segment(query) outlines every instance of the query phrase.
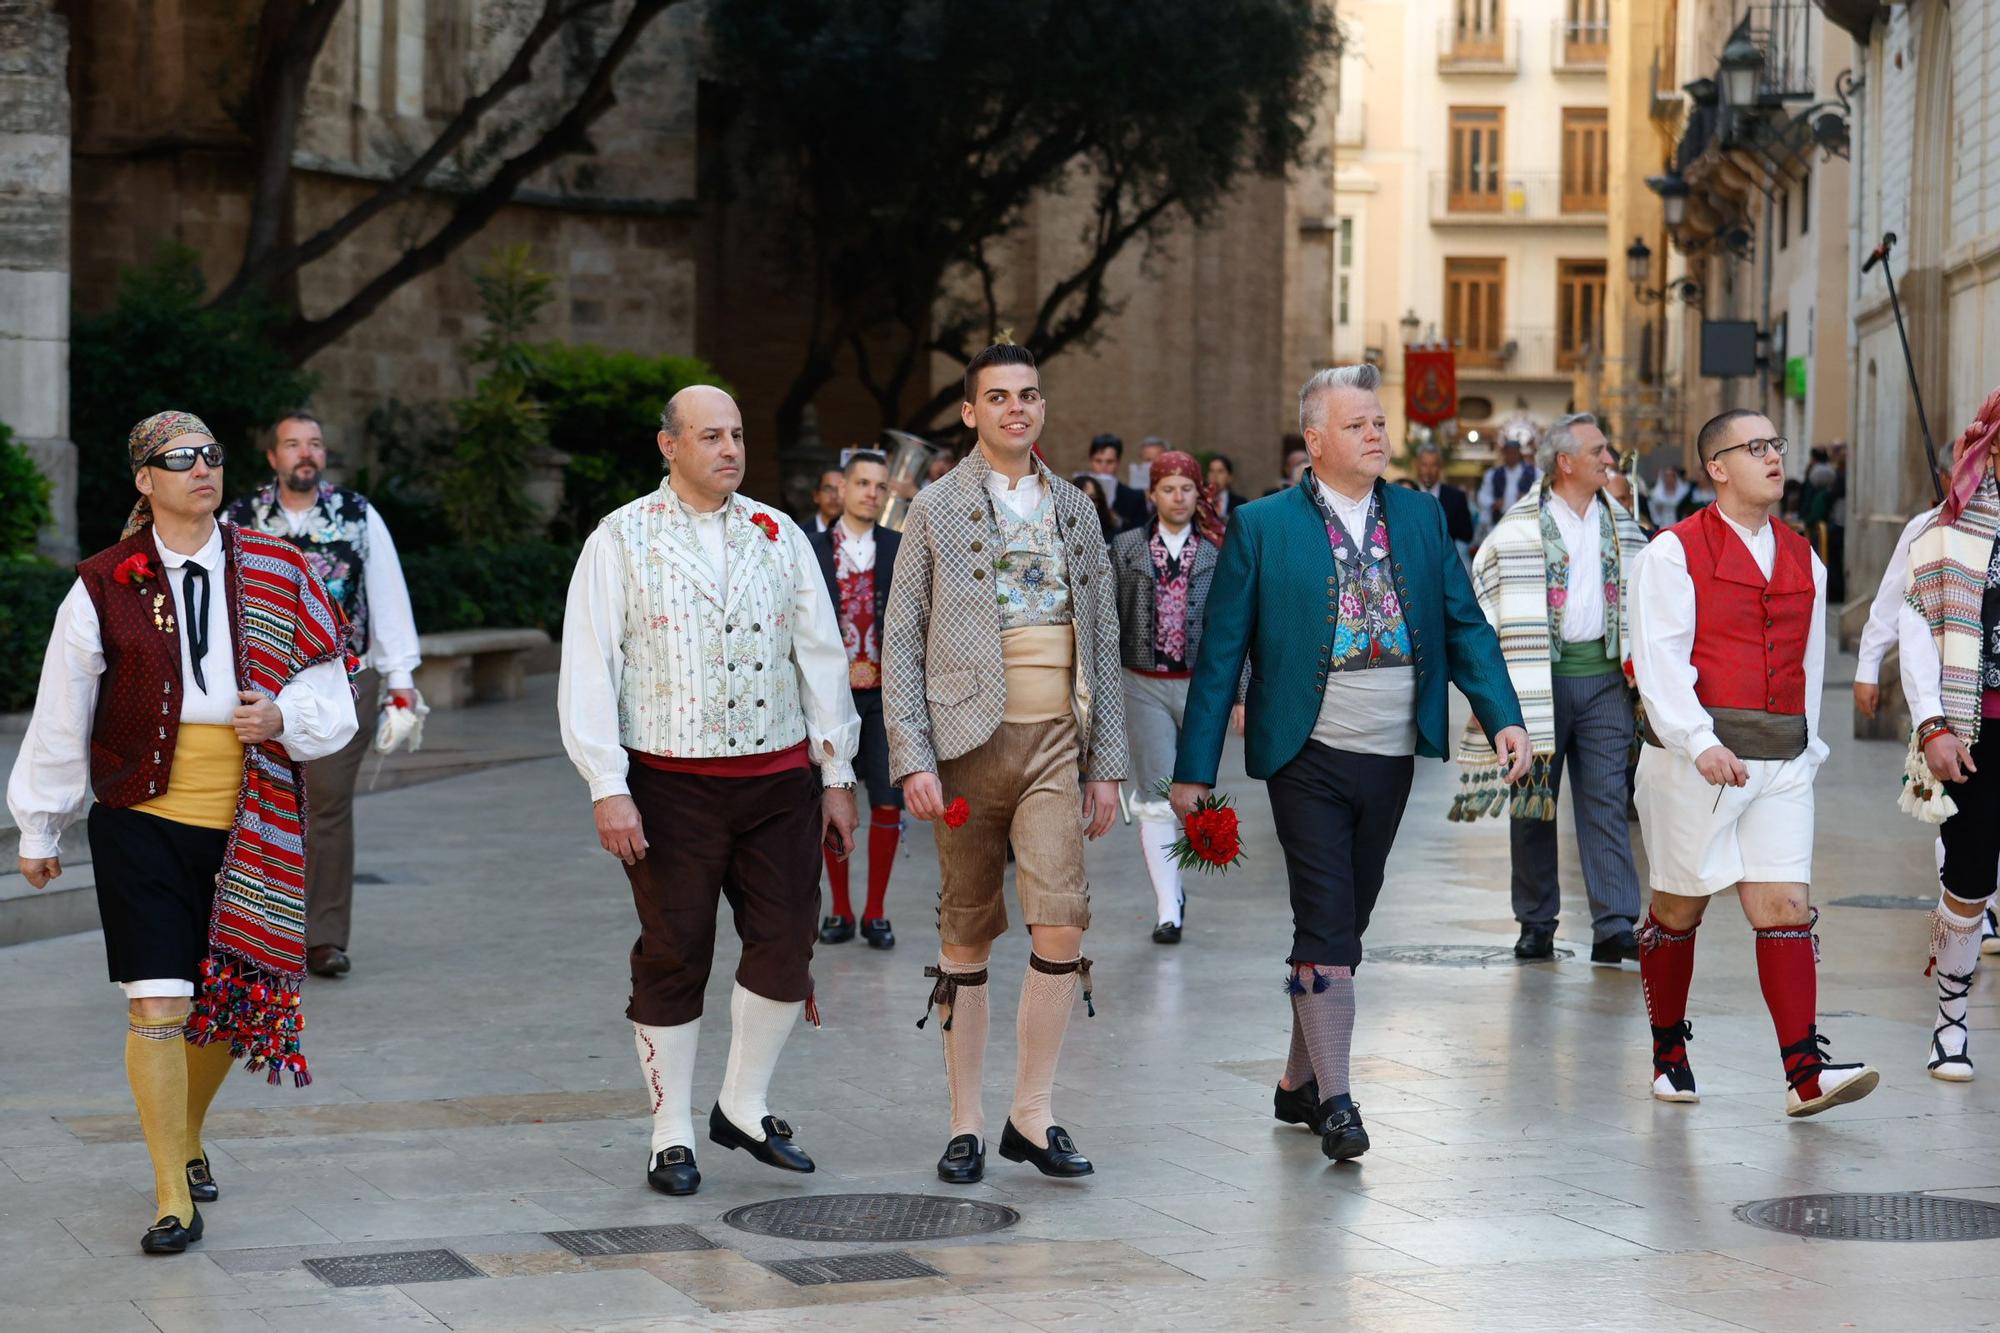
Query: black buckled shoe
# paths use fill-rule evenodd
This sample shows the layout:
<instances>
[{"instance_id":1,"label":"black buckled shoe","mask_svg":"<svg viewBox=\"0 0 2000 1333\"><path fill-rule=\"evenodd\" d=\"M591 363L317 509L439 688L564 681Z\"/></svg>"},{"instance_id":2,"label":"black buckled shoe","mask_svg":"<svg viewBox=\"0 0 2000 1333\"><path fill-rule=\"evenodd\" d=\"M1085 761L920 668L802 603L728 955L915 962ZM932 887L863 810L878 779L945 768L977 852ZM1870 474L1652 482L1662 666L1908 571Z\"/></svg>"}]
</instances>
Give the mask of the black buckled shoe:
<instances>
[{"instance_id":1,"label":"black buckled shoe","mask_svg":"<svg viewBox=\"0 0 2000 1333\"><path fill-rule=\"evenodd\" d=\"M692 1148L675 1145L656 1154L647 1174L648 1183L654 1189L669 1196L682 1196L694 1194L699 1188L701 1178Z\"/></svg>"},{"instance_id":2,"label":"black buckled shoe","mask_svg":"<svg viewBox=\"0 0 2000 1333\"><path fill-rule=\"evenodd\" d=\"M979 1182L983 1177L985 1151L977 1135L963 1134L952 1138L937 1165L937 1174L944 1183L965 1185Z\"/></svg>"},{"instance_id":3,"label":"black buckled shoe","mask_svg":"<svg viewBox=\"0 0 2000 1333\"><path fill-rule=\"evenodd\" d=\"M847 942L853 938L855 933L855 923L853 918L839 915L828 915L821 923L818 934L819 942L826 944L835 944Z\"/></svg>"},{"instance_id":4,"label":"black buckled shoe","mask_svg":"<svg viewBox=\"0 0 2000 1333\"><path fill-rule=\"evenodd\" d=\"M219 1189L214 1179L206 1154L185 1164L186 1176L191 1198L195 1203L214 1202L219 1198Z\"/></svg>"},{"instance_id":5,"label":"black buckled shoe","mask_svg":"<svg viewBox=\"0 0 2000 1333\"><path fill-rule=\"evenodd\" d=\"M1039 1147L1030 1142L1008 1119L999 1146L1000 1155L1007 1160L1032 1164L1045 1176L1068 1178L1086 1176L1094 1173L1094 1165L1077 1150L1068 1132L1060 1126L1051 1126L1046 1135L1046 1147Z\"/></svg>"},{"instance_id":6,"label":"black buckled shoe","mask_svg":"<svg viewBox=\"0 0 2000 1333\"><path fill-rule=\"evenodd\" d=\"M722 1111L718 1102L712 1108L709 1125L710 1140L727 1148L744 1150L761 1162L779 1169L811 1174L816 1168L810 1156L793 1142L794 1131L787 1122L768 1114L760 1122L767 1138L760 1141L735 1126Z\"/></svg>"},{"instance_id":7,"label":"black buckled shoe","mask_svg":"<svg viewBox=\"0 0 2000 1333\"><path fill-rule=\"evenodd\" d=\"M1321 1119L1319 1112L1320 1101L1316 1079L1309 1079L1297 1088L1290 1090L1278 1085L1274 1093L1274 1117L1282 1123L1301 1125L1320 1133Z\"/></svg>"},{"instance_id":8,"label":"black buckled shoe","mask_svg":"<svg viewBox=\"0 0 2000 1333\"><path fill-rule=\"evenodd\" d=\"M1349 1160L1364 1154L1371 1145L1361 1118L1358 1106L1350 1101L1343 1105L1335 1099L1322 1104L1318 1111L1321 1117L1322 1151L1326 1157L1336 1162Z\"/></svg>"},{"instance_id":9,"label":"black buckled shoe","mask_svg":"<svg viewBox=\"0 0 2000 1333\"><path fill-rule=\"evenodd\" d=\"M1637 961L1640 952L1634 931L1626 930L1594 943L1591 952L1591 962L1596 965L1619 966L1625 961Z\"/></svg>"},{"instance_id":10,"label":"black buckled shoe","mask_svg":"<svg viewBox=\"0 0 2000 1333\"><path fill-rule=\"evenodd\" d=\"M863 919L860 924L860 932L871 948L881 950L893 949L896 943L890 921L886 918Z\"/></svg>"},{"instance_id":11,"label":"black buckled shoe","mask_svg":"<svg viewBox=\"0 0 2000 1333\"><path fill-rule=\"evenodd\" d=\"M1163 922L1158 924L1152 933L1153 943L1165 945L1176 945L1182 941L1183 927L1179 923Z\"/></svg>"},{"instance_id":12,"label":"black buckled shoe","mask_svg":"<svg viewBox=\"0 0 2000 1333\"><path fill-rule=\"evenodd\" d=\"M193 1208L191 1221L185 1226L174 1216L162 1217L143 1234L141 1242L142 1251L147 1254L179 1254L184 1252L189 1244L200 1241L204 1231L204 1224L198 1208Z\"/></svg>"},{"instance_id":13,"label":"black buckled shoe","mask_svg":"<svg viewBox=\"0 0 2000 1333\"><path fill-rule=\"evenodd\" d=\"M1555 929L1551 927L1524 925L1514 947L1515 958L1527 961L1538 961L1554 959Z\"/></svg>"}]
</instances>

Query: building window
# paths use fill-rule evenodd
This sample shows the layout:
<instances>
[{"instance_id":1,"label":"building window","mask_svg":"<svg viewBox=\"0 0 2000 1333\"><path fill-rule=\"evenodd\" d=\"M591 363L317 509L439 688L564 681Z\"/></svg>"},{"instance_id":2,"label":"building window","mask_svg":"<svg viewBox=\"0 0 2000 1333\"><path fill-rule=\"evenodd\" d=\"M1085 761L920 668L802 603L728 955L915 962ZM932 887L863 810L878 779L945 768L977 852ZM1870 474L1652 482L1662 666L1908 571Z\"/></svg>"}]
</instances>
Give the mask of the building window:
<instances>
[{"instance_id":1,"label":"building window","mask_svg":"<svg viewBox=\"0 0 2000 1333\"><path fill-rule=\"evenodd\" d=\"M1566 0L1562 35L1564 56L1568 63L1606 62L1609 56L1610 0Z\"/></svg>"},{"instance_id":2,"label":"building window","mask_svg":"<svg viewBox=\"0 0 2000 1333\"><path fill-rule=\"evenodd\" d=\"M1608 211L1608 110L1602 107L1570 107L1562 111L1562 212L1567 213L1602 213Z\"/></svg>"},{"instance_id":3,"label":"building window","mask_svg":"<svg viewBox=\"0 0 2000 1333\"><path fill-rule=\"evenodd\" d=\"M1456 59L1466 61L1498 61L1504 58L1502 0L1453 0L1452 11L1451 53Z\"/></svg>"},{"instance_id":4,"label":"building window","mask_svg":"<svg viewBox=\"0 0 2000 1333\"><path fill-rule=\"evenodd\" d=\"M1453 212L1499 212L1501 207L1502 142L1505 112L1499 107L1452 107L1449 113L1449 189L1448 208Z\"/></svg>"},{"instance_id":5,"label":"building window","mask_svg":"<svg viewBox=\"0 0 2000 1333\"><path fill-rule=\"evenodd\" d=\"M1445 262L1445 335L1457 348L1461 365L1477 367L1497 365L1503 340L1505 260L1498 258L1447 258Z\"/></svg>"},{"instance_id":6,"label":"building window","mask_svg":"<svg viewBox=\"0 0 2000 1333\"><path fill-rule=\"evenodd\" d=\"M1809 233L1810 225L1810 209L1812 176L1809 169L1802 174L1800 187L1799 218L1799 233L1802 237Z\"/></svg>"},{"instance_id":7,"label":"building window","mask_svg":"<svg viewBox=\"0 0 2000 1333\"><path fill-rule=\"evenodd\" d=\"M1336 269L1335 320L1337 327L1346 328L1352 325L1351 316L1354 220L1350 217L1343 217L1338 220L1336 231Z\"/></svg>"},{"instance_id":8,"label":"building window","mask_svg":"<svg viewBox=\"0 0 2000 1333\"><path fill-rule=\"evenodd\" d=\"M1560 260L1558 265L1557 320L1557 369L1569 371L1581 364L1588 349L1601 346L1608 266L1604 260Z\"/></svg>"},{"instance_id":9,"label":"building window","mask_svg":"<svg viewBox=\"0 0 2000 1333\"><path fill-rule=\"evenodd\" d=\"M1778 247L1781 251L1788 248L1790 211L1789 191L1779 194L1777 201L1777 233Z\"/></svg>"}]
</instances>

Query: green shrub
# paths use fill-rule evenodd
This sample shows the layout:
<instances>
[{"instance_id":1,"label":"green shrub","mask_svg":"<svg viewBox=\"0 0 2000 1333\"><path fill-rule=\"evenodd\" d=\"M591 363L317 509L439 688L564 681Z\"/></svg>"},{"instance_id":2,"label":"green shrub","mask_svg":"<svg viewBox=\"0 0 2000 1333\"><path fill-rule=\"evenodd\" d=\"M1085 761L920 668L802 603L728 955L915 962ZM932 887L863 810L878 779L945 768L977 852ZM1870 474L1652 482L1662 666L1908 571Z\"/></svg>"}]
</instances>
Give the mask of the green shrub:
<instances>
[{"instance_id":1,"label":"green shrub","mask_svg":"<svg viewBox=\"0 0 2000 1333\"><path fill-rule=\"evenodd\" d=\"M293 366L265 335L272 322L271 312L248 308L221 311L204 309L205 281L193 249L164 246L154 263L123 273L117 301L111 312L74 320L70 354L72 433L78 447L80 544L86 554L115 542L135 498L125 441L133 424L156 412L176 408L197 414L233 456L225 480L231 496L247 493L267 476L255 444L257 432L280 412L307 400L315 378Z\"/></svg>"},{"instance_id":2,"label":"green shrub","mask_svg":"<svg viewBox=\"0 0 2000 1333\"><path fill-rule=\"evenodd\" d=\"M0 422L0 560L33 554L38 530L50 521L50 484L26 449L14 443L11 429Z\"/></svg>"},{"instance_id":3,"label":"green shrub","mask_svg":"<svg viewBox=\"0 0 2000 1333\"><path fill-rule=\"evenodd\" d=\"M56 611L75 580L73 570L40 560L0 561L0 712L26 711L32 707Z\"/></svg>"},{"instance_id":4,"label":"green shrub","mask_svg":"<svg viewBox=\"0 0 2000 1333\"><path fill-rule=\"evenodd\" d=\"M419 630L426 633L475 628L536 627L559 639L569 581L579 553L579 547L545 542L497 545L441 546L407 555L401 560Z\"/></svg>"}]
</instances>

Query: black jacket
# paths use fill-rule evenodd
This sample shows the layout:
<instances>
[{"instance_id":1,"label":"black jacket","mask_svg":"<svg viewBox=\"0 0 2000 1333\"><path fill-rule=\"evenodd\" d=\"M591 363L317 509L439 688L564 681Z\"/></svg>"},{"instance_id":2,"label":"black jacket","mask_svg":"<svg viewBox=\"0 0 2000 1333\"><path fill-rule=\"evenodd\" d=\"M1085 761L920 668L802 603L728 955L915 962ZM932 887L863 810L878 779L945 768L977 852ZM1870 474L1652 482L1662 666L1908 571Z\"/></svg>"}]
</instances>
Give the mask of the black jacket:
<instances>
[{"instance_id":1,"label":"black jacket","mask_svg":"<svg viewBox=\"0 0 2000 1333\"><path fill-rule=\"evenodd\" d=\"M1474 526L1467 496L1463 490L1447 482L1441 482L1436 496L1445 515L1448 537L1455 542L1470 543L1473 538Z\"/></svg>"},{"instance_id":2,"label":"black jacket","mask_svg":"<svg viewBox=\"0 0 2000 1333\"><path fill-rule=\"evenodd\" d=\"M876 624L879 629L884 620L900 538L896 531L878 525L873 529L876 545L874 595ZM808 539L816 555L837 615L840 597L835 566L832 533L830 529L826 531L807 531Z\"/></svg>"},{"instance_id":3,"label":"black jacket","mask_svg":"<svg viewBox=\"0 0 2000 1333\"><path fill-rule=\"evenodd\" d=\"M1150 519L1147 500L1144 493L1121 482L1118 486L1115 499L1109 507L1119 532L1146 526Z\"/></svg>"}]
</instances>

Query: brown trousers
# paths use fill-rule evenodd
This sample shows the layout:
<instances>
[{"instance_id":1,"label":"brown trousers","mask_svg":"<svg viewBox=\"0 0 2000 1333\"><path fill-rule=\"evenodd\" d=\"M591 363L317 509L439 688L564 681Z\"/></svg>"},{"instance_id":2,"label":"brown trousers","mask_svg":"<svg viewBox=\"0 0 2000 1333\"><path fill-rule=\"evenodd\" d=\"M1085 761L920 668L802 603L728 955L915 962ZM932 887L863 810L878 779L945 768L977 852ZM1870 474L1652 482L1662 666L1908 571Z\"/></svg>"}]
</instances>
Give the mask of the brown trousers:
<instances>
[{"instance_id":1,"label":"brown trousers","mask_svg":"<svg viewBox=\"0 0 2000 1333\"><path fill-rule=\"evenodd\" d=\"M632 989L627 1017L648 1026L678 1026L700 1017L712 965L720 895L728 899L742 950L735 979L747 990L772 1001L803 1002L813 993L810 965L820 902L821 801L817 772L808 766L765 777L729 777L664 772L633 762L627 777L648 846L643 858L627 869L641 928L630 955Z\"/></svg>"},{"instance_id":2,"label":"brown trousers","mask_svg":"<svg viewBox=\"0 0 2000 1333\"><path fill-rule=\"evenodd\" d=\"M378 673L367 669L354 678L359 727L354 738L337 753L304 765L307 802L306 874L307 946L332 945L345 950L350 942L355 854L352 807L359 770L373 743L377 719Z\"/></svg>"},{"instance_id":3,"label":"brown trousers","mask_svg":"<svg viewBox=\"0 0 2000 1333\"><path fill-rule=\"evenodd\" d=\"M938 764L944 800L966 799L970 818L957 830L940 821L934 825L941 870L938 913L941 942L956 946L983 946L1009 928L1004 893L1007 848L1011 840L1016 860L1016 886L1027 925L1089 926L1088 885L1085 871L1078 742L1074 719L1066 716L1041 723L1001 723L991 738L971 752Z\"/></svg>"}]
</instances>

